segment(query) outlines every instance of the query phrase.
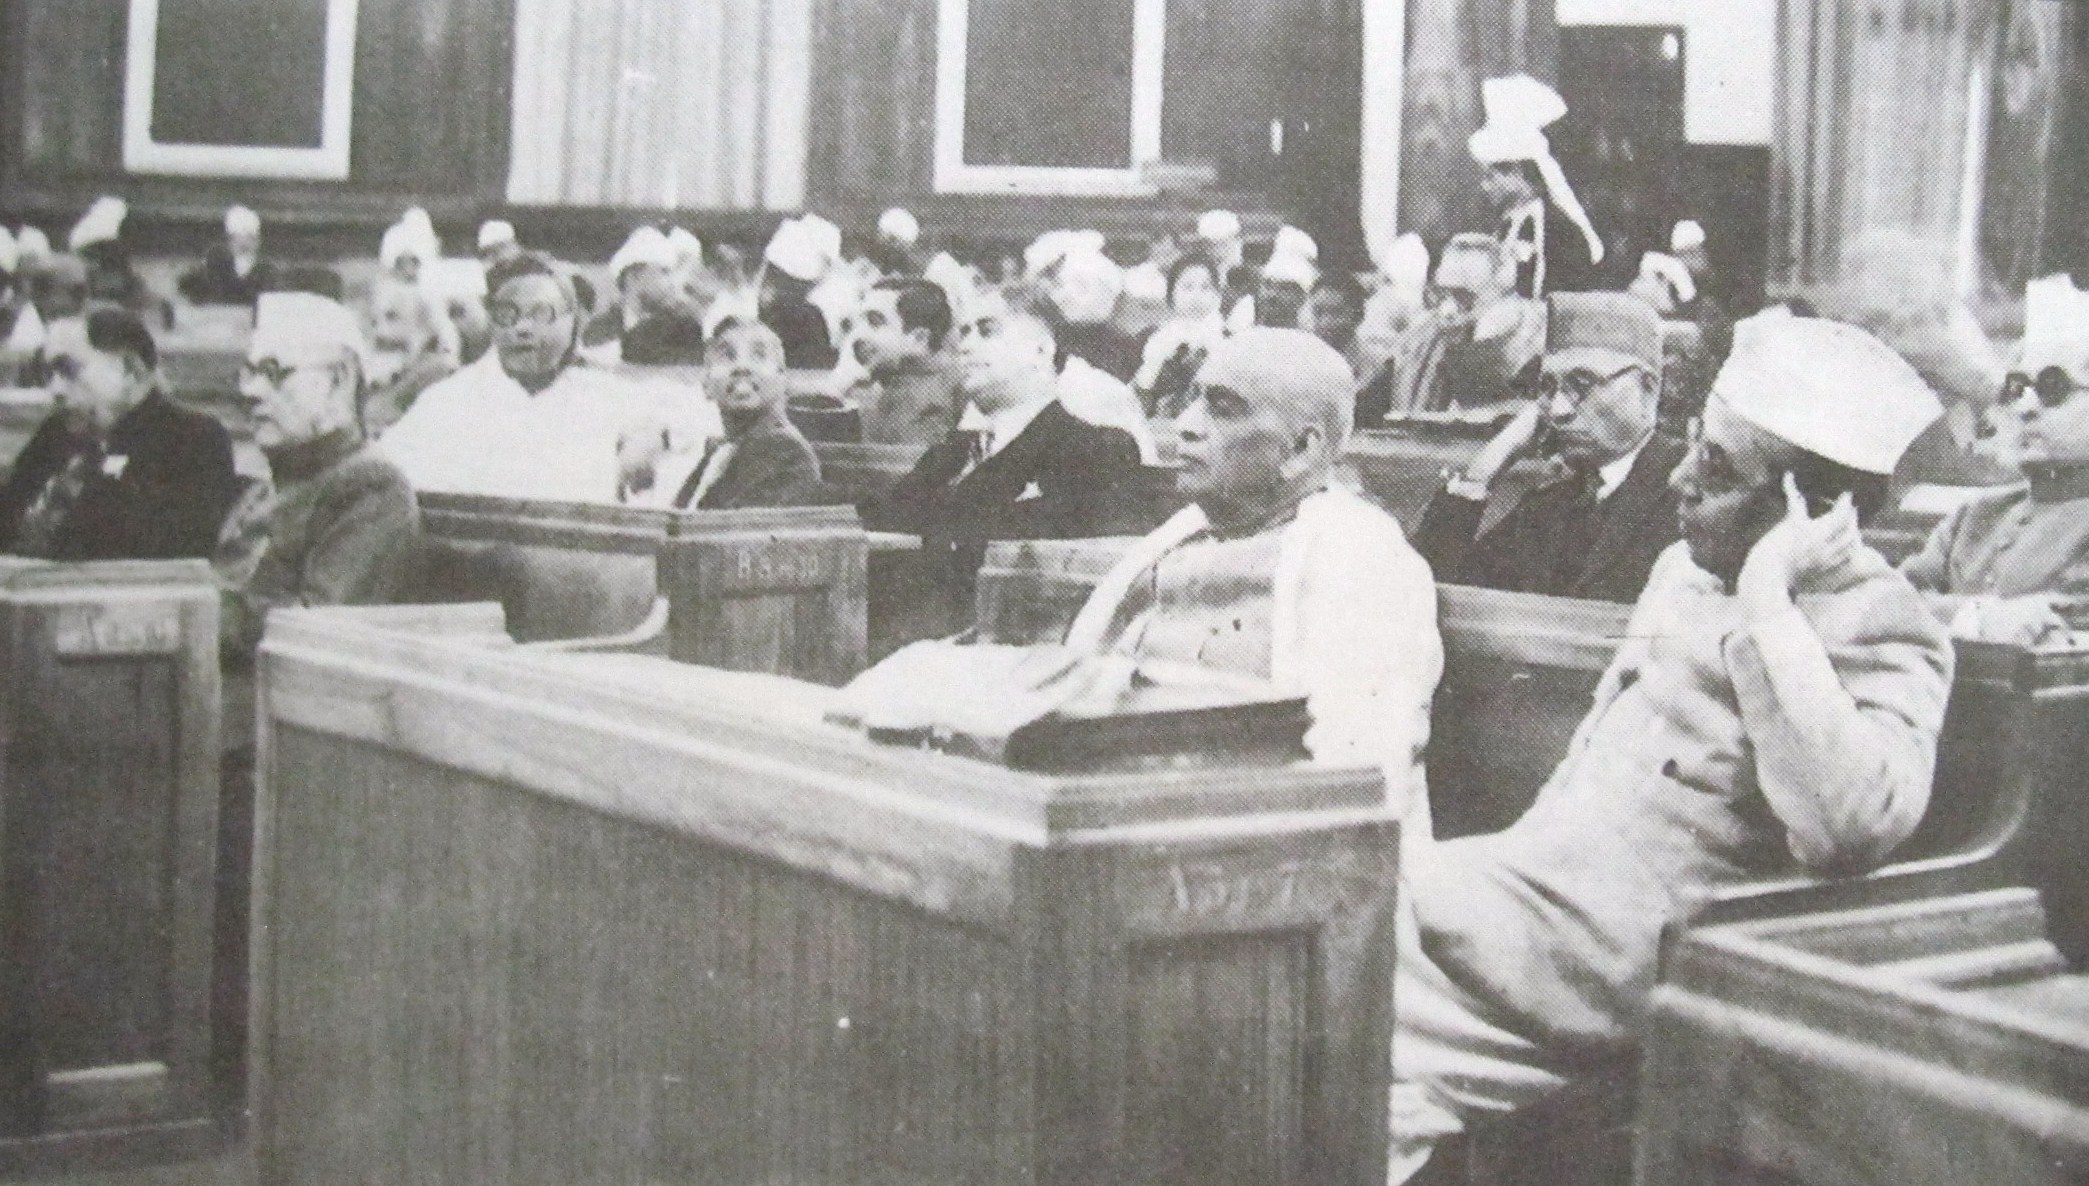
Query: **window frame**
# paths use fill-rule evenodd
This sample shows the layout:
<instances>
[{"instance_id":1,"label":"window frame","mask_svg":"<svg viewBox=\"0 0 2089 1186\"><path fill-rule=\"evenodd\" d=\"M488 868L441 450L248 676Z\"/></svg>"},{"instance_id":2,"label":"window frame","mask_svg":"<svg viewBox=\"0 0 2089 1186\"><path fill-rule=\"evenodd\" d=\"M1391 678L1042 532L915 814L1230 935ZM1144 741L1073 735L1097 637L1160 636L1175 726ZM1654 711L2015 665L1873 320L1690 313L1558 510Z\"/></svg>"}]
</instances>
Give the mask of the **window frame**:
<instances>
[{"instance_id":1,"label":"window frame","mask_svg":"<svg viewBox=\"0 0 2089 1186\"><path fill-rule=\"evenodd\" d=\"M1150 196L1159 191L1146 178L1146 166L1160 160L1167 0L1134 0L1130 127L1131 161L1126 168L968 164L964 155L965 111L970 0L938 0L933 182L936 192L958 194L1121 196Z\"/></svg>"},{"instance_id":2,"label":"window frame","mask_svg":"<svg viewBox=\"0 0 2089 1186\"><path fill-rule=\"evenodd\" d=\"M346 180L350 170L350 132L358 0L326 0L327 10L321 107L321 144L315 148L251 145L217 145L158 142L152 137L156 60L161 0L129 0L124 92L123 163L127 172L195 176Z\"/></svg>"}]
</instances>

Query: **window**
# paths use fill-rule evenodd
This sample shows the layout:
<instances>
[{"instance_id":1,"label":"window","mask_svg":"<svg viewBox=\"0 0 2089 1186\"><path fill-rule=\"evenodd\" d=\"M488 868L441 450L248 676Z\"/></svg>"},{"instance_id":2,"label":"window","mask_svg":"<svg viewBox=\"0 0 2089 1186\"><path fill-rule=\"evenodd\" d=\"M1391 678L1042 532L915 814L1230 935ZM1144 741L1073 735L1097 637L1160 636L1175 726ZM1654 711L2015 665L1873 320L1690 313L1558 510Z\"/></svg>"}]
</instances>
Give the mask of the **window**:
<instances>
[{"instance_id":1,"label":"window","mask_svg":"<svg viewBox=\"0 0 2089 1186\"><path fill-rule=\"evenodd\" d=\"M1167 0L1063 0L1049 5L1028 0L939 0L936 112L935 183L941 192L1053 194L1141 194L1150 192L1141 167L1160 158Z\"/></svg>"},{"instance_id":2,"label":"window","mask_svg":"<svg viewBox=\"0 0 2089 1186\"><path fill-rule=\"evenodd\" d=\"M279 0L260 11L248 0L130 0L124 100L124 165L132 172L345 180L349 171L349 140L357 0Z\"/></svg>"}]
</instances>

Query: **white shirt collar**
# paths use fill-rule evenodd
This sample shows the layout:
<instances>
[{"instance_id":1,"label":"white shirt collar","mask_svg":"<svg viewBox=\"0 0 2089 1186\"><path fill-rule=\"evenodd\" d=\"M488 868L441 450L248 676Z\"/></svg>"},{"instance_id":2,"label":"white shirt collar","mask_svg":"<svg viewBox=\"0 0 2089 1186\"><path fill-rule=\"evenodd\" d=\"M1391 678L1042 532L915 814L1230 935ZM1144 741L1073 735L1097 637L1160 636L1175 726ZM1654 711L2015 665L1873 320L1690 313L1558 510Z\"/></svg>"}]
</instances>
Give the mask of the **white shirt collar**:
<instances>
[{"instance_id":1,"label":"white shirt collar","mask_svg":"<svg viewBox=\"0 0 2089 1186\"><path fill-rule=\"evenodd\" d=\"M1642 443L1627 454L1601 466L1598 471L1599 480L1597 494L1598 501L1606 500L1620 487L1646 446L1647 441Z\"/></svg>"},{"instance_id":2,"label":"white shirt collar","mask_svg":"<svg viewBox=\"0 0 2089 1186\"><path fill-rule=\"evenodd\" d=\"M998 453L1023 432L1039 413L1057 400L1056 387L1048 387L1040 397L990 415L983 412L975 405L968 405L959 425L961 430L986 432L987 456Z\"/></svg>"}]
</instances>

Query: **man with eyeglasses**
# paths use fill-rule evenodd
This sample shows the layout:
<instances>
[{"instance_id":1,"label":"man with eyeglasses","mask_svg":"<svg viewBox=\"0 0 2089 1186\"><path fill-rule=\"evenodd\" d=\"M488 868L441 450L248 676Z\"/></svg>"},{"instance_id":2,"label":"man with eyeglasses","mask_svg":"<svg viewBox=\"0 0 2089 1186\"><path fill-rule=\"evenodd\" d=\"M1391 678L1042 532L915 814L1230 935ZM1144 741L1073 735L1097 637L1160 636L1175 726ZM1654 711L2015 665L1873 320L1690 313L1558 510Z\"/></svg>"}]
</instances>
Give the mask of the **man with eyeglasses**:
<instances>
[{"instance_id":1,"label":"man with eyeglasses","mask_svg":"<svg viewBox=\"0 0 2089 1186\"><path fill-rule=\"evenodd\" d=\"M1395 965L1391 1182L1457 1180L1441 1174L1417 1180L1438 1145L1471 1124L1533 1106L1592 1069L1618 1067L1642 1027L1663 931L1727 888L1764 879L1847 877L1879 866L1915 829L1926 809L1955 656L1944 629L1909 582L1860 536L1908 445L1942 413L1936 397L1907 363L1860 329L1812 318L1759 317L1741 324L1689 454L1673 474L1683 541L1663 552L1568 751L1520 820L1498 833L1440 842L1403 867Z\"/></svg>"},{"instance_id":2,"label":"man with eyeglasses","mask_svg":"<svg viewBox=\"0 0 2089 1186\"><path fill-rule=\"evenodd\" d=\"M571 276L559 265L538 253L525 253L490 272L488 313L494 327L494 350L426 389L400 419L379 438L379 444L420 492L441 491L514 498L616 503L628 484L621 449L627 440L659 440L664 430L686 418L663 394L582 359L578 351L582 310Z\"/></svg>"},{"instance_id":3,"label":"man with eyeglasses","mask_svg":"<svg viewBox=\"0 0 2089 1186\"><path fill-rule=\"evenodd\" d=\"M1634 298L1616 293L1575 293L1546 297L1548 342L1534 400L1517 413L1431 501L1414 539L1441 582L1618 602L1636 600L1657 557L1677 536L1676 503L1667 478L1685 453L1682 443L1657 432L1662 352L1660 323L1650 307ZM1489 500L1512 464L1537 457L1548 459L1553 471L1484 530Z\"/></svg>"},{"instance_id":4,"label":"man with eyeglasses","mask_svg":"<svg viewBox=\"0 0 2089 1186\"><path fill-rule=\"evenodd\" d=\"M254 440L268 459L271 482L255 488L227 520L212 560L226 591L222 638L228 656L251 656L268 610L288 606L380 604L394 600L404 588L418 518L415 495L404 474L366 441L358 413L368 348L354 315L336 302L309 293L275 292L260 295L253 335L238 387L249 408Z\"/></svg>"},{"instance_id":5,"label":"man with eyeglasses","mask_svg":"<svg viewBox=\"0 0 2089 1186\"><path fill-rule=\"evenodd\" d=\"M1460 233L1445 245L1431 284L1429 308L1400 334L1388 359L1360 386L1356 398L1358 427L1368 427L1405 414L1442 412L1499 403L1509 398L1512 382L1540 357L1544 342L1546 316L1543 303L1515 295L1515 266L1502 243L1488 234Z\"/></svg>"},{"instance_id":6,"label":"man with eyeglasses","mask_svg":"<svg viewBox=\"0 0 2089 1186\"><path fill-rule=\"evenodd\" d=\"M45 350L56 407L19 453L0 495L0 551L65 561L209 557L219 528L239 489L229 434L214 418L178 407L164 394L156 343L140 318L129 311L103 307L52 325Z\"/></svg>"},{"instance_id":7,"label":"man with eyeglasses","mask_svg":"<svg viewBox=\"0 0 2089 1186\"><path fill-rule=\"evenodd\" d=\"M2004 431L2014 430L2021 482L1976 498L1956 510L1934 529L1922 549L1903 563L1903 572L1920 588L1934 594L1957 636L2032 646L2069 629L2060 611L2089 598L2089 399L2082 394L2089 381L2089 338L2070 310L2055 318L2045 307L2054 291L2038 280L2027 294L2026 336L2019 367L2008 374L1997 407L2008 416ZM2062 296L2071 305L2072 284L2061 276Z\"/></svg>"}]
</instances>

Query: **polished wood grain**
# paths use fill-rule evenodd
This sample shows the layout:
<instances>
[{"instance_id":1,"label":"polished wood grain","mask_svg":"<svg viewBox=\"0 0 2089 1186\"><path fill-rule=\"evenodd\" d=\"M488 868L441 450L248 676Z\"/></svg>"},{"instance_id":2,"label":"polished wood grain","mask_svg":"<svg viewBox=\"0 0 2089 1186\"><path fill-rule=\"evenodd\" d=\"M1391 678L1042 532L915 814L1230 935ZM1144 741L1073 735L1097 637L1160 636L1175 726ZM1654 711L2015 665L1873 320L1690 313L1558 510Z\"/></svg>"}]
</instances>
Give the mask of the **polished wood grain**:
<instances>
[{"instance_id":1,"label":"polished wood grain","mask_svg":"<svg viewBox=\"0 0 2089 1186\"><path fill-rule=\"evenodd\" d=\"M678 517L661 563L669 604L669 654L678 660L731 670L773 672L833 685L848 681L866 666L868 543L855 511L849 507L703 512Z\"/></svg>"},{"instance_id":2,"label":"polished wood grain","mask_svg":"<svg viewBox=\"0 0 2089 1186\"><path fill-rule=\"evenodd\" d=\"M211 1068L214 1034L211 1001L219 767L218 596L206 566L192 561L66 565L10 560L0 566L0 786L0 1171L50 1168L205 1147L218 1138Z\"/></svg>"},{"instance_id":3,"label":"polished wood grain","mask_svg":"<svg viewBox=\"0 0 2089 1186\"><path fill-rule=\"evenodd\" d=\"M1699 930L1670 954L1665 982L1653 995L1637 1178L1648 1186L1761 1179L1792 1183L2071 1183L2089 1171L2089 980L2066 964L2045 936L2046 921L2033 891L2008 890Z\"/></svg>"},{"instance_id":4,"label":"polished wood grain","mask_svg":"<svg viewBox=\"0 0 2089 1186\"><path fill-rule=\"evenodd\" d=\"M274 617L263 654L265 729L256 1013L262 1180L331 1181L1253 1182L1382 1180L1395 833L1376 773L1292 768L1050 780L943 756L879 748L820 721L823 688L642 657L549 655L367 625L352 611L307 611Z\"/></svg>"}]
</instances>

